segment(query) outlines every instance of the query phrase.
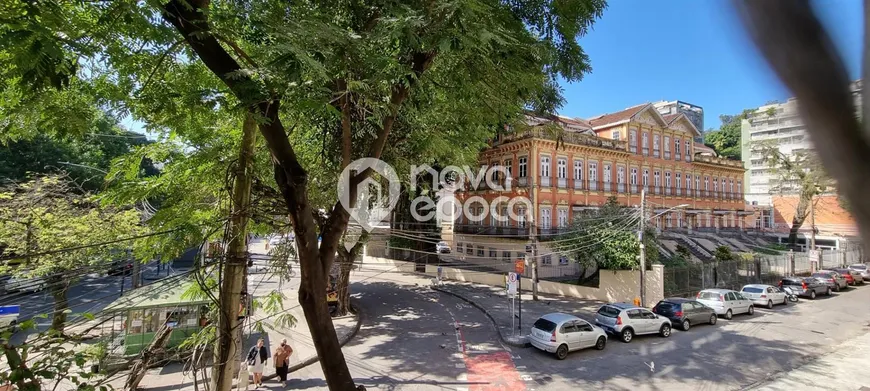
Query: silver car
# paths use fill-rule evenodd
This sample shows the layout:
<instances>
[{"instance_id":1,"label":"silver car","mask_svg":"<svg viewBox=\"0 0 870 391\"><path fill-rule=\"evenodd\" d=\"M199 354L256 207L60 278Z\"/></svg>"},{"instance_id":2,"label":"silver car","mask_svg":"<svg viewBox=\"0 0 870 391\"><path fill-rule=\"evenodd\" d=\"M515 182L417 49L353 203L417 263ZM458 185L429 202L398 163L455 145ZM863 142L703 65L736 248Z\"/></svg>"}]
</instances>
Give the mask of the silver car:
<instances>
[{"instance_id":1,"label":"silver car","mask_svg":"<svg viewBox=\"0 0 870 391\"><path fill-rule=\"evenodd\" d=\"M724 289L705 289L698 293L696 300L709 307L713 308L716 313L725 317L725 319L731 319L733 315L744 313L754 315L754 306L752 301L743 296L740 292Z\"/></svg>"},{"instance_id":2,"label":"silver car","mask_svg":"<svg viewBox=\"0 0 870 391\"><path fill-rule=\"evenodd\" d=\"M868 281L870 281L870 268L865 264L856 264L849 266L850 267L848 268L859 272L863 280Z\"/></svg>"},{"instance_id":3,"label":"silver car","mask_svg":"<svg viewBox=\"0 0 870 391\"><path fill-rule=\"evenodd\" d=\"M552 313L543 316L534 323L529 336L529 340L532 346L549 353L554 353L559 360L565 359L569 352L591 347L601 350L605 349L607 338L605 331L575 316L562 313Z\"/></svg>"},{"instance_id":4,"label":"silver car","mask_svg":"<svg viewBox=\"0 0 870 391\"><path fill-rule=\"evenodd\" d=\"M758 284L750 284L744 286L740 292L743 296L752 301L753 305L764 306L771 310L775 304L787 305L788 301L786 294L778 288L770 285Z\"/></svg>"},{"instance_id":5,"label":"silver car","mask_svg":"<svg viewBox=\"0 0 870 391\"><path fill-rule=\"evenodd\" d=\"M843 276L836 272L828 270L821 270L817 272L812 274L811 277L815 278L831 287L834 291L838 292L842 289L845 289L849 286L846 280Z\"/></svg>"},{"instance_id":6,"label":"silver car","mask_svg":"<svg viewBox=\"0 0 870 391\"><path fill-rule=\"evenodd\" d=\"M627 343L631 341L635 335L657 334L666 338L670 336L672 327L670 319L655 314L648 309L625 303L614 303L612 304L606 304L598 309L595 319L595 323L607 332L618 336L623 342Z\"/></svg>"}]
</instances>

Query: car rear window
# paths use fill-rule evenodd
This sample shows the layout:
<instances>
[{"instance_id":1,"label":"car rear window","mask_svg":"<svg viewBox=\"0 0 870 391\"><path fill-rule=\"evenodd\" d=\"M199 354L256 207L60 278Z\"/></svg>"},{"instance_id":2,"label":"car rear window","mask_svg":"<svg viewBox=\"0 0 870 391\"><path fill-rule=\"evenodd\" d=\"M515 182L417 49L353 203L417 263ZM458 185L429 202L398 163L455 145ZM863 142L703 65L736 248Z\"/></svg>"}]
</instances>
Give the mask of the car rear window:
<instances>
[{"instance_id":1,"label":"car rear window","mask_svg":"<svg viewBox=\"0 0 870 391\"><path fill-rule=\"evenodd\" d=\"M700 292L698 297L699 299L714 300L719 300L719 293L713 292L702 292L704 291Z\"/></svg>"},{"instance_id":2,"label":"car rear window","mask_svg":"<svg viewBox=\"0 0 870 391\"><path fill-rule=\"evenodd\" d=\"M803 281L799 280L786 279L782 280L782 285L785 285L798 286L802 285Z\"/></svg>"},{"instance_id":3,"label":"car rear window","mask_svg":"<svg viewBox=\"0 0 870 391\"><path fill-rule=\"evenodd\" d=\"M745 287L741 290L744 292L753 293L763 293L764 291L763 289L754 287Z\"/></svg>"},{"instance_id":4,"label":"car rear window","mask_svg":"<svg viewBox=\"0 0 870 391\"><path fill-rule=\"evenodd\" d=\"M811 275L813 276L811 277L819 277L830 278L832 277L832 273L815 273Z\"/></svg>"},{"instance_id":5,"label":"car rear window","mask_svg":"<svg viewBox=\"0 0 870 391\"><path fill-rule=\"evenodd\" d=\"M543 318L539 318L534 324L533 327L546 332L550 332L554 331L556 327L556 323L553 322L549 320Z\"/></svg>"},{"instance_id":6,"label":"car rear window","mask_svg":"<svg viewBox=\"0 0 870 391\"><path fill-rule=\"evenodd\" d=\"M602 306L598 311L597 313L604 316L612 318L614 318L618 316L620 312L620 310L616 308L608 306Z\"/></svg>"},{"instance_id":7,"label":"car rear window","mask_svg":"<svg viewBox=\"0 0 870 391\"><path fill-rule=\"evenodd\" d=\"M679 310L681 306L680 304L676 303L662 301L658 303L655 307L657 310L665 312L671 312Z\"/></svg>"}]
</instances>

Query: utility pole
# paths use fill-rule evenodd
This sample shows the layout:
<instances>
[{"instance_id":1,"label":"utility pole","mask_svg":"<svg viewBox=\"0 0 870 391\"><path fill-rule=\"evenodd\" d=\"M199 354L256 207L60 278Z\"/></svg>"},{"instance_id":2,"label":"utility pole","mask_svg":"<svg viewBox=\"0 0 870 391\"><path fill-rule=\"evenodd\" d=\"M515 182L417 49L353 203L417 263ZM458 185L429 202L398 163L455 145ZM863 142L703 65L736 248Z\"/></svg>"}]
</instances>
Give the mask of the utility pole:
<instances>
[{"instance_id":1,"label":"utility pole","mask_svg":"<svg viewBox=\"0 0 870 391\"><path fill-rule=\"evenodd\" d=\"M811 230L811 235L810 250L816 250L816 232L814 203L815 195L813 195L810 200L810 208Z\"/></svg>"},{"instance_id":2,"label":"utility pole","mask_svg":"<svg viewBox=\"0 0 870 391\"><path fill-rule=\"evenodd\" d=\"M537 248L538 240L538 234L536 221L534 212L530 210L530 223L531 221L530 230L531 247L532 252L531 256L532 260L532 297L534 301L538 301L538 252ZM533 184L530 194L531 202L532 205L530 209L536 209L535 198L536 188Z\"/></svg>"},{"instance_id":3,"label":"utility pole","mask_svg":"<svg viewBox=\"0 0 870 391\"><path fill-rule=\"evenodd\" d=\"M241 148L237 165L235 169L235 180L233 184L233 199L229 224L229 236L224 240L228 243L225 255L219 299L219 313L211 391L231 391L234 374L238 372L241 338L240 310L243 296L247 296L246 275L248 259L247 248L247 232L253 171L253 159L257 128L257 124L252 114L248 113L244 122Z\"/></svg>"},{"instance_id":4,"label":"utility pole","mask_svg":"<svg viewBox=\"0 0 870 391\"><path fill-rule=\"evenodd\" d=\"M641 307L645 306L645 257L644 234L646 216L645 207L645 189L641 189L641 199L640 203L641 215L639 226L639 246L640 252L639 256L640 270L640 303Z\"/></svg>"}]
</instances>

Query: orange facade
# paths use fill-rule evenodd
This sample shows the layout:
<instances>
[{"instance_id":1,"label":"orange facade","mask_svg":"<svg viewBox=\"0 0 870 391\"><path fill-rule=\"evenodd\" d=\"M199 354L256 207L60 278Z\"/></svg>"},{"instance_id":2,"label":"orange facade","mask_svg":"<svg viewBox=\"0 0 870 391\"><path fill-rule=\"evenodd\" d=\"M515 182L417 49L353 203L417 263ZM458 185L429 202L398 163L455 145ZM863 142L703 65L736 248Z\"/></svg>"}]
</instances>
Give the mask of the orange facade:
<instances>
[{"instance_id":1,"label":"orange facade","mask_svg":"<svg viewBox=\"0 0 870 391\"><path fill-rule=\"evenodd\" d=\"M696 154L694 138L699 132L683 114L662 117L651 105L640 105L620 112L586 120L560 118L550 122L529 116L529 128L499 138L480 154L480 166L503 166L510 172L510 180L499 179L510 184L510 190L491 190L482 186L459 193L457 198L464 202L472 196L478 196L490 203L498 196L523 196L529 198L536 212L533 216L539 228L546 230L564 227L581 210L602 205L613 195L623 205L638 206L644 188L648 207L657 213L680 205L677 210L665 214L652 222L661 228L738 228L751 212L745 211L742 182L744 170L742 162ZM502 223L486 219L480 222L469 221L468 217L461 217L456 221L460 227L470 225L524 228L525 220ZM562 132L552 132L553 122L564 128ZM471 206L472 213L479 208Z\"/></svg>"},{"instance_id":2,"label":"orange facade","mask_svg":"<svg viewBox=\"0 0 870 391\"><path fill-rule=\"evenodd\" d=\"M814 205L815 223L818 233L853 236L858 235L857 225L849 212L843 209L836 194L816 196ZM775 231L783 233L789 232L799 201L798 196L772 196L774 227ZM811 219L808 215L801 227L800 232L807 234L811 231Z\"/></svg>"}]
</instances>

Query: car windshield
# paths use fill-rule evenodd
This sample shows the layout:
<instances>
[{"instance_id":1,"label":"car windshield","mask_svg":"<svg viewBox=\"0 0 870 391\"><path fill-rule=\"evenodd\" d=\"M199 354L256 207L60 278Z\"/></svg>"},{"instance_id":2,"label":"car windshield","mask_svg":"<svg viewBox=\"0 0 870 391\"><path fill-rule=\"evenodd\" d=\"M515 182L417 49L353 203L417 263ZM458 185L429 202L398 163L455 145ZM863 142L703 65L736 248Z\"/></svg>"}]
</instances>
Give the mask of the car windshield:
<instances>
[{"instance_id":1,"label":"car windshield","mask_svg":"<svg viewBox=\"0 0 870 391\"><path fill-rule=\"evenodd\" d=\"M764 290L762 288L752 287L745 287L741 290L744 292L751 293L762 293Z\"/></svg>"},{"instance_id":2,"label":"car windshield","mask_svg":"<svg viewBox=\"0 0 870 391\"><path fill-rule=\"evenodd\" d=\"M549 320L543 318L539 318L534 324L533 327L546 332L550 332L554 331L556 327L556 323L553 322Z\"/></svg>"},{"instance_id":3,"label":"car windshield","mask_svg":"<svg viewBox=\"0 0 870 391\"><path fill-rule=\"evenodd\" d=\"M718 292L714 292L703 291L699 293L698 299L705 300L719 300L720 296Z\"/></svg>"},{"instance_id":4,"label":"car windshield","mask_svg":"<svg viewBox=\"0 0 870 391\"><path fill-rule=\"evenodd\" d=\"M618 316L620 312L617 308L615 308L608 306L603 306L596 312L600 315L612 318L614 318Z\"/></svg>"}]
</instances>

